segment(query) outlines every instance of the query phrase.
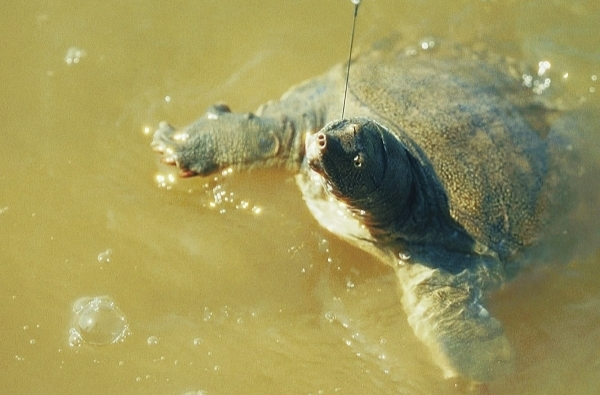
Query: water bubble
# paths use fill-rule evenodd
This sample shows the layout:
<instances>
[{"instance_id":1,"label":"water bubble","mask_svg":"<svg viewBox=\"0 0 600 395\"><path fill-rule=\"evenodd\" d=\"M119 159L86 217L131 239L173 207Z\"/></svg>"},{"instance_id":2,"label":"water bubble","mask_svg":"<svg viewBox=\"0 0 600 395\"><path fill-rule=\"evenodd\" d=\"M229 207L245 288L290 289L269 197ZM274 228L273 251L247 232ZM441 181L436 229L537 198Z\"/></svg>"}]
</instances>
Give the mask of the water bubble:
<instances>
[{"instance_id":1,"label":"water bubble","mask_svg":"<svg viewBox=\"0 0 600 395\"><path fill-rule=\"evenodd\" d=\"M249 203L246 201L242 200L237 206L236 204L236 209L242 209L244 210L248 208L249 207Z\"/></svg>"},{"instance_id":2,"label":"water bubble","mask_svg":"<svg viewBox=\"0 0 600 395\"><path fill-rule=\"evenodd\" d=\"M86 54L85 50L82 49L77 47L69 47L66 54L64 60L67 64L68 65L78 64L79 63L81 58L83 58Z\"/></svg>"},{"instance_id":3,"label":"water bubble","mask_svg":"<svg viewBox=\"0 0 600 395\"><path fill-rule=\"evenodd\" d=\"M410 47L405 48L404 53L408 56L413 56L417 54L418 53L417 49L413 46L408 46Z\"/></svg>"},{"instance_id":4,"label":"water bubble","mask_svg":"<svg viewBox=\"0 0 600 395\"><path fill-rule=\"evenodd\" d=\"M539 95L541 95L546 89L550 87L551 83L551 79L549 78L545 78L545 79L538 81L539 80L534 81L534 83L533 92Z\"/></svg>"},{"instance_id":5,"label":"water bubble","mask_svg":"<svg viewBox=\"0 0 600 395\"><path fill-rule=\"evenodd\" d=\"M319 240L318 245L319 250L322 252L329 252L329 242L327 239L323 238L324 239Z\"/></svg>"},{"instance_id":6,"label":"water bubble","mask_svg":"<svg viewBox=\"0 0 600 395\"><path fill-rule=\"evenodd\" d=\"M204 342L202 338L195 338L193 341L193 345L198 346L202 344Z\"/></svg>"},{"instance_id":7,"label":"water bubble","mask_svg":"<svg viewBox=\"0 0 600 395\"><path fill-rule=\"evenodd\" d=\"M74 327L69 330L69 338L68 342L69 346L73 347L77 347L82 345L83 344L83 340L80 333L76 331Z\"/></svg>"},{"instance_id":8,"label":"water bubble","mask_svg":"<svg viewBox=\"0 0 600 395\"><path fill-rule=\"evenodd\" d=\"M547 70L551 68L551 65L549 61L540 61L538 64L538 73L537 71L538 76L540 76L544 75Z\"/></svg>"},{"instance_id":9,"label":"water bubble","mask_svg":"<svg viewBox=\"0 0 600 395\"><path fill-rule=\"evenodd\" d=\"M238 200L238 198L234 192L229 192L225 190L223 185L219 183L222 177L225 177L233 173L233 168L229 168L222 171L219 177L215 177L213 181L218 184L206 183L203 185L208 201L203 205L213 209L218 209L220 214L225 214L229 212L229 208L246 211L247 210L256 215L261 213L262 209L256 206L252 206L250 202L246 200Z\"/></svg>"},{"instance_id":10,"label":"water bubble","mask_svg":"<svg viewBox=\"0 0 600 395\"><path fill-rule=\"evenodd\" d=\"M176 177L172 174L158 174L155 176L155 180L159 188L164 188L168 190L172 189L173 186L176 182Z\"/></svg>"},{"instance_id":11,"label":"water bubble","mask_svg":"<svg viewBox=\"0 0 600 395\"><path fill-rule=\"evenodd\" d=\"M420 46L422 50L428 50L434 48L436 44L434 40L432 39L425 39L420 42Z\"/></svg>"},{"instance_id":12,"label":"water bubble","mask_svg":"<svg viewBox=\"0 0 600 395\"><path fill-rule=\"evenodd\" d=\"M99 263L109 263L111 259L112 253L113 253L112 249L106 249L105 251L99 254L97 258Z\"/></svg>"},{"instance_id":13,"label":"water bubble","mask_svg":"<svg viewBox=\"0 0 600 395\"><path fill-rule=\"evenodd\" d=\"M326 311L324 315L325 318L328 323L332 323L335 321L336 317L335 313L330 311Z\"/></svg>"},{"instance_id":14,"label":"water bubble","mask_svg":"<svg viewBox=\"0 0 600 395\"><path fill-rule=\"evenodd\" d=\"M203 321L206 322L210 321L213 315L213 313L208 309L210 308L206 307L204 308L203 317Z\"/></svg>"},{"instance_id":15,"label":"water bubble","mask_svg":"<svg viewBox=\"0 0 600 395\"><path fill-rule=\"evenodd\" d=\"M69 344L72 346L78 346L84 343L92 345L105 345L121 341L129 334L129 328L126 319L124 315L109 296L99 296L97 297L86 297L78 299L73 305L74 317L72 327L69 332Z\"/></svg>"},{"instance_id":16,"label":"water bubble","mask_svg":"<svg viewBox=\"0 0 600 395\"><path fill-rule=\"evenodd\" d=\"M159 338L156 336L150 336L149 338L148 336L147 343L149 345L155 345L159 343Z\"/></svg>"}]
</instances>

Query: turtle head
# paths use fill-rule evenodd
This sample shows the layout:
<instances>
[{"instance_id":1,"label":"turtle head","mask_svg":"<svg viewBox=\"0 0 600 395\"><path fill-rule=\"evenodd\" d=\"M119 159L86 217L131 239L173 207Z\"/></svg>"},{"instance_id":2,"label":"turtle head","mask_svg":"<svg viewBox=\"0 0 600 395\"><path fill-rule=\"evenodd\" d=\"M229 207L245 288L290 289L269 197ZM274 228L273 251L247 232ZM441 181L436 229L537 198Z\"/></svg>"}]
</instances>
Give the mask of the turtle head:
<instances>
[{"instance_id":1,"label":"turtle head","mask_svg":"<svg viewBox=\"0 0 600 395\"><path fill-rule=\"evenodd\" d=\"M357 216L376 240L385 243L402 241L403 248L412 243L421 243L425 240L439 241L445 239L441 235L455 235L447 239L454 249L471 251L474 241L454 223L449 213L445 191L426 162L413 153L418 151L410 139L400 130L394 133L375 121L364 118L351 118L330 123L318 132L307 137L305 144L307 164L321 179L327 192Z\"/></svg>"},{"instance_id":2,"label":"turtle head","mask_svg":"<svg viewBox=\"0 0 600 395\"><path fill-rule=\"evenodd\" d=\"M335 121L327 125L318 132L308 137L306 143L306 151L308 163L311 169L320 174L325 181L326 187L329 192L346 203L356 202L366 199L380 187L384 180L388 165L387 156L379 125L369 120L361 118Z\"/></svg>"},{"instance_id":3,"label":"turtle head","mask_svg":"<svg viewBox=\"0 0 600 395\"><path fill-rule=\"evenodd\" d=\"M413 179L412 170L406 149L398 138L377 122L364 118L353 118L331 122L316 133L306 139L306 156L309 167L321 176L328 192L355 212L360 213L366 225L389 231L390 224L401 219L409 209L407 202L412 189Z\"/></svg>"}]
</instances>

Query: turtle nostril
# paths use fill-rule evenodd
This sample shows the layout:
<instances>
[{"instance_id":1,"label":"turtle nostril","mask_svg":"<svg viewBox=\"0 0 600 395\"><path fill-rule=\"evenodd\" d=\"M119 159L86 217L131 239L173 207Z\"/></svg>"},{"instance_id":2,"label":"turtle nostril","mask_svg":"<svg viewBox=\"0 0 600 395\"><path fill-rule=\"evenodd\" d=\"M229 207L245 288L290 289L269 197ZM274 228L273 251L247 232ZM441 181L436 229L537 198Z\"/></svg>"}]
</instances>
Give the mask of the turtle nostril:
<instances>
[{"instance_id":1,"label":"turtle nostril","mask_svg":"<svg viewBox=\"0 0 600 395\"><path fill-rule=\"evenodd\" d=\"M316 139L319 149L321 149L322 150L326 148L327 144L327 138L325 134L321 132L320 132L316 134Z\"/></svg>"}]
</instances>

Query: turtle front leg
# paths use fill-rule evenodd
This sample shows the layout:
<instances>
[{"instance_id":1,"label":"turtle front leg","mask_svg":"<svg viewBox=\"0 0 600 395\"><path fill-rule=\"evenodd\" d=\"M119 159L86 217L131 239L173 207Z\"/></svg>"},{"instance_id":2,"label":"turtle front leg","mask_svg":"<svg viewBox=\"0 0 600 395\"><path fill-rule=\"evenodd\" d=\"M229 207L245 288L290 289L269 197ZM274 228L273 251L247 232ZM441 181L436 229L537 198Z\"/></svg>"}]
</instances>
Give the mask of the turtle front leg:
<instances>
[{"instance_id":1,"label":"turtle front leg","mask_svg":"<svg viewBox=\"0 0 600 395\"><path fill-rule=\"evenodd\" d=\"M163 121L154 135L151 145L154 150L164 155L161 161L179 167L181 176L208 175L229 167L244 168L271 166L295 167L301 163L303 152L303 145L301 133L296 133L296 126L284 116L274 117L262 117L249 113L244 114L232 113L227 106L222 104L210 107L205 114L192 124L182 129L175 129Z\"/></svg>"},{"instance_id":2,"label":"turtle front leg","mask_svg":"<svg viewBox=\"0 0 600 395\"><path fill-rule=\"evenodd\" d=\"M438 268L434 269L420 264L408 264L396 270L403 293L402 302L408 317L408 321L415 334L430 350L435 361L443 370L446 377L460 377L477 382L488 382L509 373L513 367L513 351L500 322L492 316L482 304L482 296L488 280L495 281L485 265L467 269L458 274L452 274Z\"/></svg>"}]
</instances>

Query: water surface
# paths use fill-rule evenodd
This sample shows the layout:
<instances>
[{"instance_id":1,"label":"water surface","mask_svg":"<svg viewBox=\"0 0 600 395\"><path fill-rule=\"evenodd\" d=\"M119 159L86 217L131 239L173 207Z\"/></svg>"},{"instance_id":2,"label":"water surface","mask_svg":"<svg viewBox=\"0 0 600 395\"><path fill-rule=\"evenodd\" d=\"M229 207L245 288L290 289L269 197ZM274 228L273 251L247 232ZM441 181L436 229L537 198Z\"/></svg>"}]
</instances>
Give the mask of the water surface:
<instances>
[{"instance_id":1,"label":"water surface","mask_svg":"<svg viewBox=\"0 0 600 395\"><path fill-rule=\"evenodd\" d=\"M182 127L216 101L226 101L235 111L249 111L281 94L292 85L324 71L347 56L352 7L349 1L255 1L95 2L33 1L1 4L0 64L2 132L0 177L0 392L8 394L53 393L207 394L262 393L301 394L464 394L465 387L446 382L410 329L400 305L393 273L369 256L329 235L310 217L290 174L279 170L226 174L208 179L176 180L149 149L149 134L163 119ZM579 215L582 224L568 230L560 254L550 254L548 265L527 271L493 298L490 309L502 320L518 355L516 372L487 388L492 394L595 394L600 385L600 255L595 244L573 242L598 235L595 189L587 184L578 186L591 203ZM356 41L359 50L401 28L418 36L489 42L496 52L519 59L537 70L541 61L552 65L545 73L530 76L540 84L551 78L547 94L584 109L583 114L598 114L600 87L600 8L595 1L432 1L364 0L359 16ZM579 138L591 147L598 143L598 117L580 118ZM584 156L588 173L600 159L592 148Z\"/></svg>"}]
</instances>

